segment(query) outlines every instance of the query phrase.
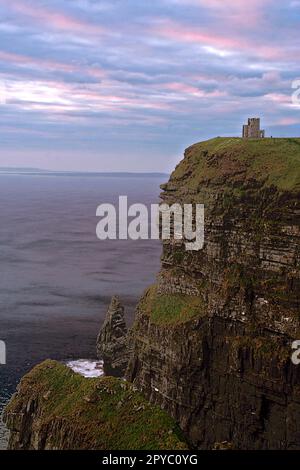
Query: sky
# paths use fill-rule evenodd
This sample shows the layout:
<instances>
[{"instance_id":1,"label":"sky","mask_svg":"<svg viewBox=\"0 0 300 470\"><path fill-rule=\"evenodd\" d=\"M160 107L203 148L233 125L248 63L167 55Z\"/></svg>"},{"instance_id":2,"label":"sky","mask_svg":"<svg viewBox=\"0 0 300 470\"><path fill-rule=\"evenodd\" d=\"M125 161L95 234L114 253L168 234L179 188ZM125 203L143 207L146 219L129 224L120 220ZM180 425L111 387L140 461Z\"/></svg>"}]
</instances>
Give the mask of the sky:
<instances>
[{"instance_id":1,"label":"sky","mask_svg":"<svg viewBox=\"0 0 300 470\"><path fill-rule=\"evenodd\" d=\"M0 167L32 167L60 170L110 171L171 171L180 160L185 148L196 142L217 136L238 136L246 118L260 116L268 136L300 136L300 105L292 102L292 83L300 78L300 1L254 0L0 0Z\"/></svg>"}]
</instances>

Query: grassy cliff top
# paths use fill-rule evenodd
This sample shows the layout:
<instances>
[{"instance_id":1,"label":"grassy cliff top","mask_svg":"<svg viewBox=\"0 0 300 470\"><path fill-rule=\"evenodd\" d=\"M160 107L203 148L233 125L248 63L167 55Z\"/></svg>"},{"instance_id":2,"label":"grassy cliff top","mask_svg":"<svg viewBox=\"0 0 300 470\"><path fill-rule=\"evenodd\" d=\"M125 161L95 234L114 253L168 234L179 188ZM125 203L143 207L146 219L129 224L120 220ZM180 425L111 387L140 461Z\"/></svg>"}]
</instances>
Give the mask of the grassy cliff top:
<instances>
[{"instance_id":1,"label":"grassy cliff top","mask_svg":"<svg viewBox=\"0 0 300 470\"><path fill-rule=\"evenodd\" d=\"M183 324L205 314L205 307L202 298L197 296L191 296L180 294L158 294L156 284L146 290L139 304L141 311L150 317L152 323L157 325L170 327L173 326L175 327L181 324Z\"/></svg>"},{"instance_id":2,"label":"grassy cliff top","mask_svg":"<svg viewBox=\"0 0 300 470\"><path fill-rule=\"evenodd\" d=\"M9 426L10 416L21 415L33 401L39 405L38 413L39 419L33 425L46 433L50 423L59 421L68 435L73 437L71 442L65 443L75 449L132 450L187 449L187 446L174 420L158 407L148 403L143 397L130 383L111 377L88 379L74 372L66 366L55 361L48 360L37 366L21 380L18 392L6 407L5 418ZM51 446L60 446L55 441L56 437L52 431Z\"/></svg>"},{"instance_id":3,"label":"grassy cliff top","mask_svg":"<svg viewBox=\"0 0 300 470\"><path fill-rule=\"evenodd\" d=\"M271 138L248 140L237 138L218 138L213 139L195 144L187 149L184 159L176 168L171 177L171 181L184 179L191 189L196 189L200 184L231 185L241 186L254 180L266 187L274 186L280 191L298 192L300 188L300 138Z\"/></svg>"}]
</instances>

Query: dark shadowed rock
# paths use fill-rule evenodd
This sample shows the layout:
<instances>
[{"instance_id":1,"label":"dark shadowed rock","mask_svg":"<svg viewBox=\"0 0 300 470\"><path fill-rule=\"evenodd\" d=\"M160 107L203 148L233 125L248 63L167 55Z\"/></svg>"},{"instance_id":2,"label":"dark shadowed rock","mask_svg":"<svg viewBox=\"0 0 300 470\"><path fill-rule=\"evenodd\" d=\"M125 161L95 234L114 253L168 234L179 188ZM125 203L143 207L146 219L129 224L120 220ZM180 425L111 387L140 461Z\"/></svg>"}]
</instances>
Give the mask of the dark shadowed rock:
<instances>
[{"instance_id":1,"label":"dark shadowed rock","mask_svg":"<svg viewBox=\"0 0 300 470\"><path fill-rule=\"evenodd\" d=\"M187 149L184 159L173 173L168 184L163 186L162 201L170 205L196 203L205 204L205 245L201 251L188 251L181 240L164 240L161 269L156 285L150 287L140 301L131 334L131 355L126 377L152 402L167 410L180 425L192 444L200 449L300 449L300 366L295 366L291 360L291 346L300 336L300 139L265 139L249 140L220 138L197 144Z\"/></svg>"},{"instance_id":2,"label":"dark shadowed rock","mask_svg":"<svg viewBox=\"0 0 300 470\"><path fill-rule=\"evenodd\" d=\"M117 377L122 377L125 373L128 361L127 340L127 328L124 316L124 308L118 297L113 296L107 312L106 317L97 339L97 356L104 361L104 371L106 375L111 375Z\"/></svg>"}]
</instances>

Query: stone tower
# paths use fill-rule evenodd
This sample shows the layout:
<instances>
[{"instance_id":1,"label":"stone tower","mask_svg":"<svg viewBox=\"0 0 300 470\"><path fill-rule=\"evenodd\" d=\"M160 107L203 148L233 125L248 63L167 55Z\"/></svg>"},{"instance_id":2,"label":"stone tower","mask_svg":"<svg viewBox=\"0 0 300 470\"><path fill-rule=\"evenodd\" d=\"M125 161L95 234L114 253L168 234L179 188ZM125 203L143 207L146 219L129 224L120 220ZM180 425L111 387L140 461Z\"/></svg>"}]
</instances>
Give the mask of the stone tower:
<instances>
[{"instance_id":1,"label":"stone tower","mask_svg":"<svg viewBox=\"0 0 300 470\"><path fill-rule=\"evenodd\" d=\"M260 118L249 118L248 120L248 124L243 126L243 138L246 139L260 139L265 137L265 131L260 129Z\"/></svg>"}]
</instances>

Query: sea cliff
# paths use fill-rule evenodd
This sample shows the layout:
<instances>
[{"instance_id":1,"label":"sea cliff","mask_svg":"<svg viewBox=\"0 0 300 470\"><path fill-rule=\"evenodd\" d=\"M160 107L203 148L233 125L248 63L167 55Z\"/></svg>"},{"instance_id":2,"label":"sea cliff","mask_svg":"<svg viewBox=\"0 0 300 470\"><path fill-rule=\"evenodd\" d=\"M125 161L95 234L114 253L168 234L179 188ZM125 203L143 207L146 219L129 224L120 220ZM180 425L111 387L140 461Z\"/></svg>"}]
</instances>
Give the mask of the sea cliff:
<instances>
[{"instance_id":1,"label":"sea cliff","mask_svg":"<svg viewBox=\"0 0 300 470\"><path fill-rule=\"evenodd\" d=\"M184 157L162 189L162 200L169 204L178 203L182 204L199 203L205 205L205 245L201 251L186 251L183 240L164 240L161 267L156 284L147 289L137 307L136 319L125 343L131 346L126 378L150 403L163 409L179 424L191 447L202 449L300 449L300 368L291 361L293 340L300 340L300 139L274 139L252 140L218 138L194 145L186 150ZM75 432L71 419L64 416L65 399L52 390L50 376L46 388L31 400L32 393L23 381L6 411L6 420L11 431L10 448L70 448L77 443L67 438L67 431ZM56 403L54 418L36 437L35 430L41 423L36 403L45 395ZM100 444L92 437L82 441L87 448L134 448L127 440L114 446L108 434ZM67 403L69 408L81 400L74 382L74 393ZM172 442L163 440L163 449L182 445L180 439ZM94 412L85 417L94 421L97 417ZM34 387L38 377L33 374L30 378ZM142 445L140 440L135 440L135 449ZM99 427L104 420L99 414ZM101 434L108 432L105 426Z\"/></svg>"},{"instance_id":2,"label":"sea cliff","mask_svg":"<svg viewBox=\"0 0 300 470\"><path fill-rule=\"evenodd\" d=\"M126 377L135 384L151 402L159 404L175 418L188 437L191 444L203 450L218 447L221 443L235 449L300 449L300 367L293 365L291 358L293 341L300 338L300 139L276 139L250 140L218 138L192 146L186 150L184 159L176 168L167 184L163 185L162 200L169 203L205 203L205 247L199 251L186 251L182 241L164 240L161 268L156 285L149 287L140 302L131 336L134 347Z\"/></svg>"}]
</instances>

